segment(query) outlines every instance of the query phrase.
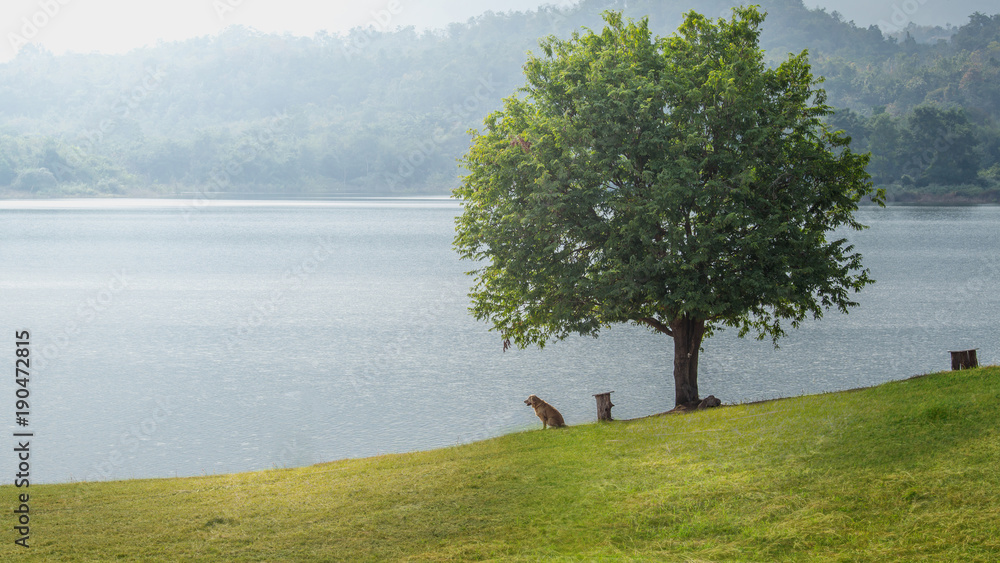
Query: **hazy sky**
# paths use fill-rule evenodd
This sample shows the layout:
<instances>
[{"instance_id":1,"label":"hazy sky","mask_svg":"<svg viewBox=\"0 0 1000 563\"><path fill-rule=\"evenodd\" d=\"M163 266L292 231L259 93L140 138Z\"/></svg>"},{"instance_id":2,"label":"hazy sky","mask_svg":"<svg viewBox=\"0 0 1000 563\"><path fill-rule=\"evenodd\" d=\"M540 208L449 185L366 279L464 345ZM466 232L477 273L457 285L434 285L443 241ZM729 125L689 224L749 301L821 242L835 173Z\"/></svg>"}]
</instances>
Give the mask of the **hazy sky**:
<instances>
[{"instance_id":1,"label":"hazy sky","mask_svg":"<svg viewBox=\"0 0 1000 563\"><path fill-rule=\"evenodd\" d=\"M0 49L0 61L9 60L22 41L37 42L54 53L95 51L118 53L162 39L167 41L184 39L216 33L228 25L241 24L266 32L288 32L309 37L319 30L338 32L369 25L391 29L398 26L441 27L452 21L464 21L487 10L518 10L533 9L544 3L568 7L573 1L513 0L358 0L323 2L309 0L0 0L0 27L5 39Z\"/></svg>"},{"instance_id":2,"label":"hazy sky","mask_svg":"<svg viewBox=\"0 0 1000 563\"><path fill-rule=\"evenodd\" d=\"M50 0L0 0L0 29L5 37L0 49L0 62L9 60L25 42L38 43L56 54L70 51L119 53L160 40L170 41L217 33L227 25L242 24L266 32L285 32L309 36L320 30L339 32L358 26L373 25L390 29L398 26L441 27L452 21L462 21L490 9L497 11L532 9L543 3L563 7L574 4L573 0L364 0L324 2L312 0ZM860 25L904 26L910 22L963 24L972 11L998 12L997 0L806 0L806 6L824 5L829 11L837 10ZM698 0L692 0L691 7L697 9Z\"/></svg>"},{"instance_id":3,"label":"hazy sky","mask_svg":"<svg viewBox=\"0 0 1000 563\"><path fill-rule=\"evenodd\" d=\"M968 16L976 11L988 14L1000 13L1000 2L996 0L804 0L803 3L809 8L824 7L830 12L839 11L847 21L853 20L858 26L878 25L885 31L893 31L897 28L904 27L912 21L918 25L943 25L947 23L958 26L968 23Z\"/></svg>"}]
</instances>

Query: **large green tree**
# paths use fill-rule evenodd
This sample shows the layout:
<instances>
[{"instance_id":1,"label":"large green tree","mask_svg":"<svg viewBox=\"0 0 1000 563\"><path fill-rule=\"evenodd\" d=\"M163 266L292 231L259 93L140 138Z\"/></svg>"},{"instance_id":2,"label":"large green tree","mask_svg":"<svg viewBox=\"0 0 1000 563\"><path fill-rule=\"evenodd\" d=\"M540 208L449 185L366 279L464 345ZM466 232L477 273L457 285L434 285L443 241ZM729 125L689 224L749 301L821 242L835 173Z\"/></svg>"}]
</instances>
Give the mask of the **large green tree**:
<instances>
[{"instance_id":1,"label":"large green tree","mask_svg":"<svg viewBox=\"0 0 1000 563\"><path fill-rule=\"evenodd\" d=\"M772 69L764 61L757 37L765 15L752 7L734 9L732 18L712 20L691 11L674 36L652 37L646 19L631 21L606 11L604 31L579 33L564 41L550 36L524 66L526 85L485 120L486 131L475 133L464 163L469 173L453 194L464 202L454 245L463 258L478 260L470 310L477 318L490 320L505 341L523 347L576 333L596 336L603 327L626 322L641 324L673 338L676 405L698 401L697 366L703 338L719 327L730 326L778 341L786 320L793 326L834 307L844 312L856 304L850 296L872 282L852 246L832 233L837 227L863 228L852 215L865 195L881 200L864 169L869 157L851 152L848 137L829 131L820 119L831 112L802 51Z\"/></svg>"}]
</instances>

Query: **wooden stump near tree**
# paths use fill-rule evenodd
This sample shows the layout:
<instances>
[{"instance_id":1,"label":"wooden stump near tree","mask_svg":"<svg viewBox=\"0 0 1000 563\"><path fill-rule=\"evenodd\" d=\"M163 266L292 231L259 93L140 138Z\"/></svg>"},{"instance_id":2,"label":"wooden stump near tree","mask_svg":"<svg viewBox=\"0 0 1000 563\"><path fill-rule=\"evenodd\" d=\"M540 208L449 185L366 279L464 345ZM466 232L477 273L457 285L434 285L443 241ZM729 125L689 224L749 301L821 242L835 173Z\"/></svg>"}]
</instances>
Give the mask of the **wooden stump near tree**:
<instances>
[{"instance_id":1,"label":"wooden stump near tree","mask_svg":"<svg viewBox=\"0 0 1000 563\"><path fill-rule=\"evenodd\" d=\"M969 349L971 350L950 351L952 364L952 370L958 370L977 367L979 366L977 356L977 349Z\"/></svg>"},{"instance_id":2,"label":"wooden stump near tree","mask_svg":"<svg viewBox=\"0 0 1000 563\"><path fill-rule=\"evenodd\" d=\"M605 393L596 394L592 395L596 398L598 417L598 421L612 421L613 419L611 415L611 409L614 405L611 403L610 395L614 391L610 391Z\"/></svg>"}]
</instances>

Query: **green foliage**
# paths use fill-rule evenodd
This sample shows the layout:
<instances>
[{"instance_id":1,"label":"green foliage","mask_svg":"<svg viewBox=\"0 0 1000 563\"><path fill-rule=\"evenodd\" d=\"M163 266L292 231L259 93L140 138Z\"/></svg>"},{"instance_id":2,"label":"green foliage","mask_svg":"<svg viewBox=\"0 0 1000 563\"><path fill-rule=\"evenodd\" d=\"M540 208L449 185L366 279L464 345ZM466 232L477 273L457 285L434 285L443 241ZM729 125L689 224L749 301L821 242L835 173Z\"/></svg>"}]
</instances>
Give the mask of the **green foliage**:
<instances>
[{"instance_id":1,"label":"green foliage","mask_svg":"<svg viewBox=\"0 0 1000 563\"><path fill-rule=\"evenodd\" d=\"M485 120L486 131L475 135L464 163L469 173L454 194L464 201L454 244L464 258L478 260L472 310L477 318L492 320L494 330L522 347L575 333L593 335L611 323L641 322L668 334L679 319L735 327L777 340L783 333L783 319L794 325L833 306L844 312L854 304L849 296L871 282L858 254L842 239L827 240L830 232L840 226L862 228L851 215L864 196L878 198L864 170L868 156L853 153L846 138L827 130L821 119L831 111L811 75L805 51L773 67L766 64L757 39L764 16L754 8L740 8L730 20L712 20L691 12L674 36L654 39L645 19L632 23L613 11L604 15L607 25L601 33L574 34L571 40L547 39L525 65L526 87Z\"/></svg>"},{"instance_id":2,"label":"green foliage","mask_svg":"<svg viewBox=\"0 0 1000 563\"><path fill-rule=\"evenodd\" d=\"M958 30L952 40L957 48L970 52L988 49L1000 42L1000 14L990 16L977 11L969 17L969 23Z\"/></svg>"},{"instance_id":3,"label":"green foliage","mask_svg":"<svg viewBox=\"0 0 1000 563\"><path fill-rule=\"evenodd\" d=\"M937 105L916 106L907 116L895 117L884 111L867 118L848 110L839 112L830 119L831 127L843 130L852 137L853 143L858 149L871 151L872 157L868 170L877 184L888 186L890 198L895 201L910 199L920 193L927 195L937 194L938 200L961 201L947 195L962 196L958 192L969 186L977 186L987 201L997 201L990 193L1000 186L1000 179L990 172L990 166L1000 154L1000 138L989 123L975 123L964 109L956 107L944 109Z\"/></svg>"},{"instance_id":4,"label":"green foliage","mask_svg":"<svg viewBox=\"0 0 1000 563\"><path fill-rule=\"evenodd\" d=\"M888 187L890 199L899 200L937 195L938 200L961 201L956 189L963 184L977 184L985 195L1000 186L980 173L1000 161L1000 15L988 16L978 13L972 15L968 24L956 29L950 40L928 44L906 43L892 53L861 56L851 60L842 57L822 55L816 59L817 71L827 76L826 86L835 104L844 109L831 123L852 136L858 149L872 152L871 174L877 183ZM938 186L954 186L956 194L938 190ZM988 195L986 201L1000 201Z\"/></svg>"},{"instance_id":5,"label":"green foliage","mask_svg":"<svg viewBox=\"0 0 1000 563\"><path fill-rule=\"evenodd\" d=\"M18 175L15 169L7 158L0 156L0 187L10 185Z\"/></svg>"},{"instance_id":6,"label":"green foliage","mask_svg":"<svg viewBox=\"0 0 1000 563\"><path fill-rule=\"evenodd\" d=\"M34 196L85 195L122 194L141 185L135 177L111 163L109 158L81 152L79 147L65 144L50 138L4 134L0 132L0 189L6 187L12 195L22 197L29 194Z\"/></svg>"},{"instance_id":7,"label":"green foliage","mask_svg":"<svg viewBox=\"0 0 1000 563\"><path fill-rule=\"evenodd\" d=\"M41 167L22 170L13 181L12 186L15 190L29 192L41 192L55 187L58 183L56 177L47 168Z\"/></svg>"}]
</instances>

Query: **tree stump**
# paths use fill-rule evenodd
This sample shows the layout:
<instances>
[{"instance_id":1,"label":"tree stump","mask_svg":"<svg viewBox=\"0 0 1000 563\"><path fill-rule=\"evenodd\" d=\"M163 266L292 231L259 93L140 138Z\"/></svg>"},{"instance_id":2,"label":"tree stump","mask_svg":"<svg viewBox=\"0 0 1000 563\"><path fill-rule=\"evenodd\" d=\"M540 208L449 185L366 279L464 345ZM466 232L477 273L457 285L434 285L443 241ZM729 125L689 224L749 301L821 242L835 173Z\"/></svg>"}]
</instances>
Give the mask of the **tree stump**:
<instances>
[{"instance_id":1,"label":"tree stump","mask_svg":"<svg viewBox=\"0 0 1000 563\"><path fill-rule=\"evenodd\" d=\"M592 395L596 398L597 405L598 419L600 421L612 421L613 419L611 415L611 408L614 406L611 401L610 395L614 391L609 391L609 392Z\"/></svg>"},{"instance_id":2,"label":"tree stump","mask_svg":"<svg viewBox=\"0 0 1000 563\"><path fill-rule=\"evenodd\" d=\"M979 366L977 356L976 349L969 349L971 350L950 351L952 363L952 370L958 370L977 367Z\"/></svg>"}]
</instances>

